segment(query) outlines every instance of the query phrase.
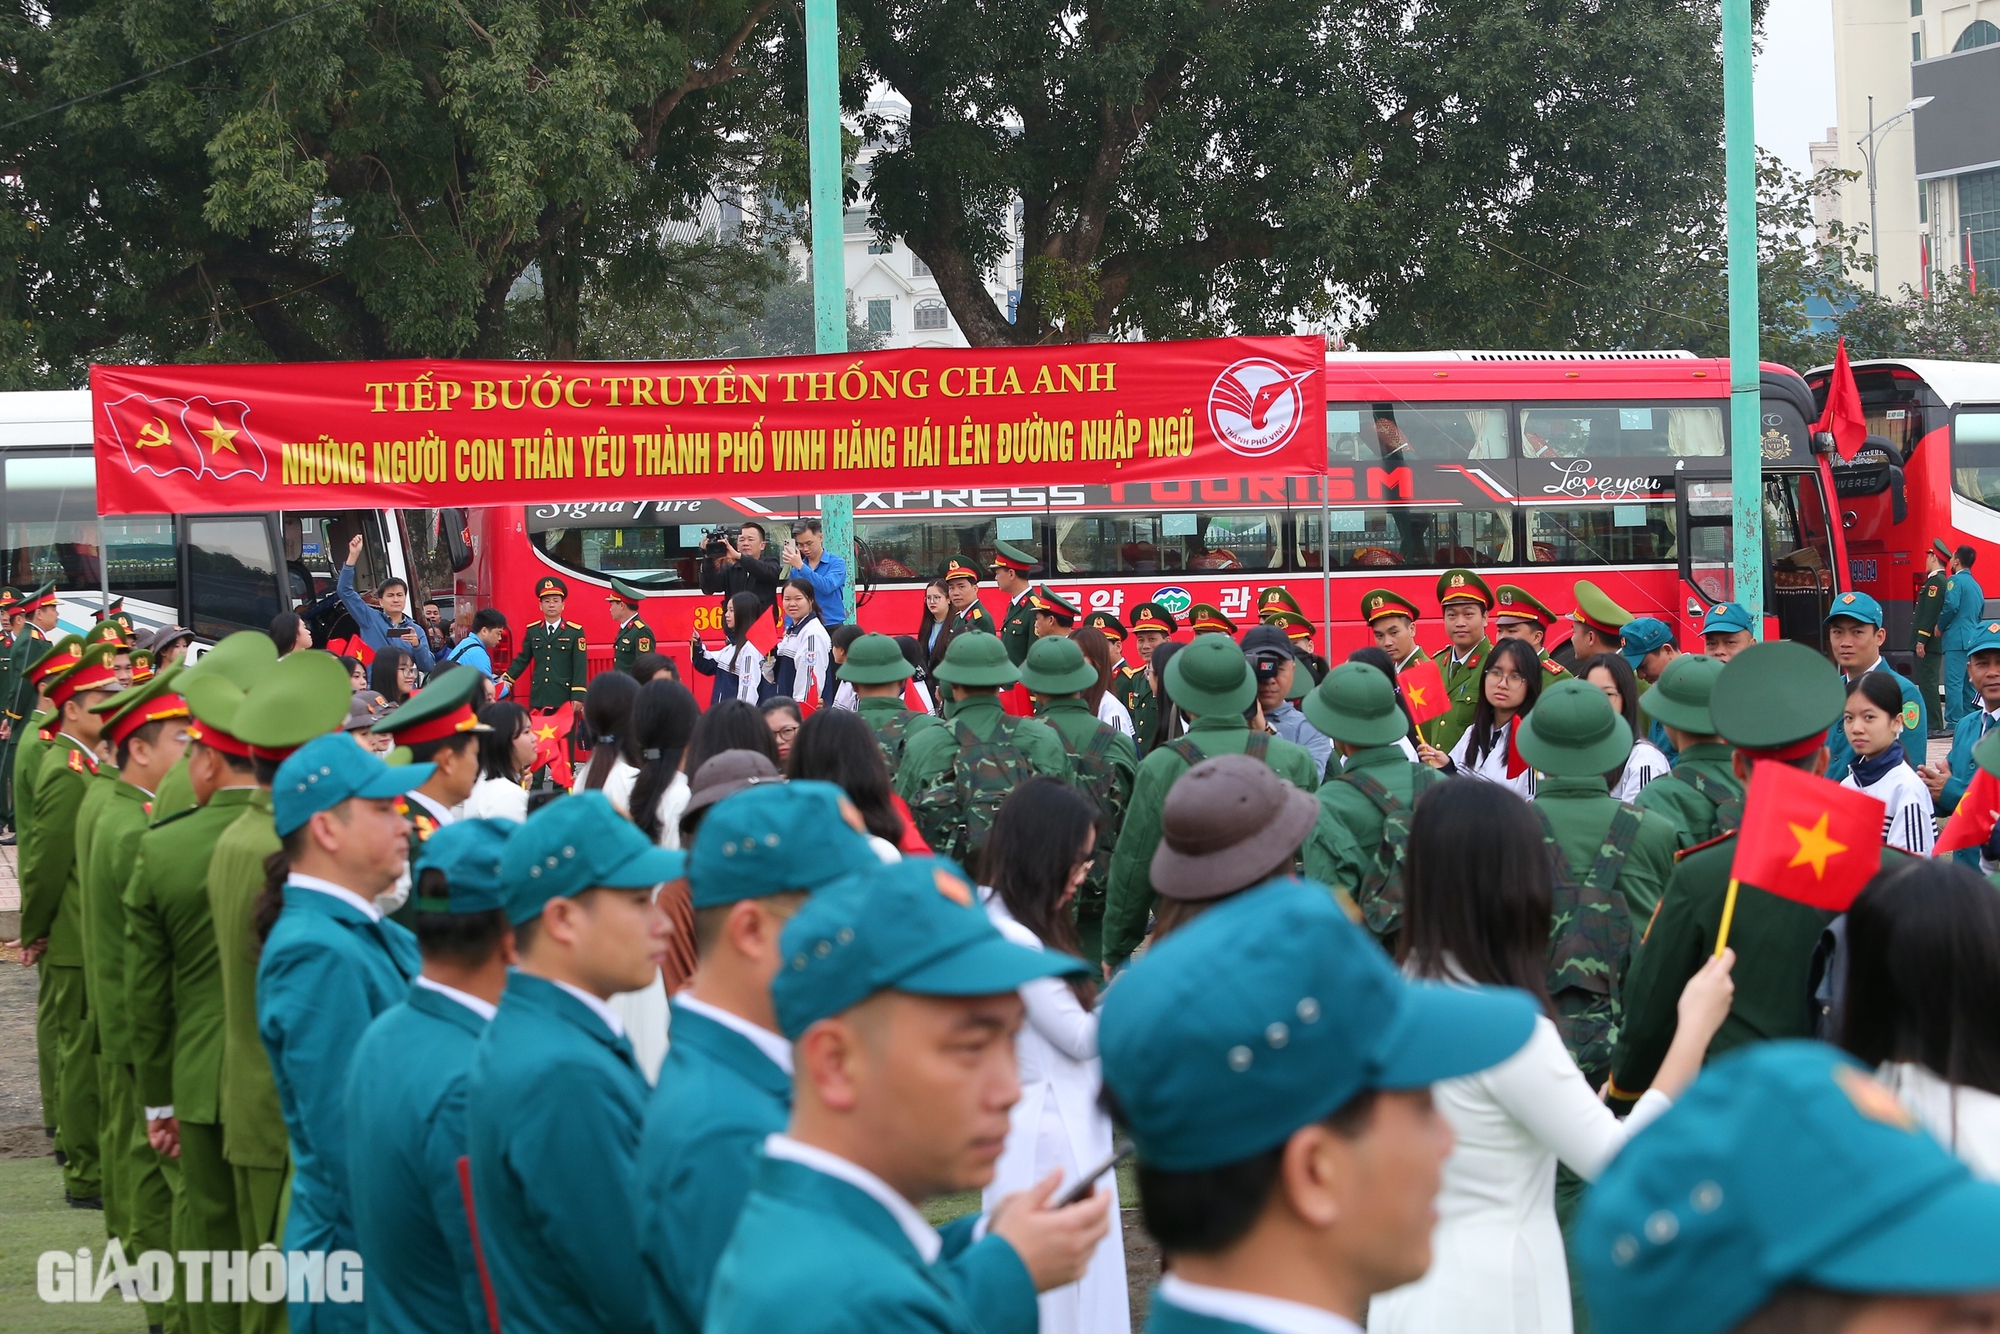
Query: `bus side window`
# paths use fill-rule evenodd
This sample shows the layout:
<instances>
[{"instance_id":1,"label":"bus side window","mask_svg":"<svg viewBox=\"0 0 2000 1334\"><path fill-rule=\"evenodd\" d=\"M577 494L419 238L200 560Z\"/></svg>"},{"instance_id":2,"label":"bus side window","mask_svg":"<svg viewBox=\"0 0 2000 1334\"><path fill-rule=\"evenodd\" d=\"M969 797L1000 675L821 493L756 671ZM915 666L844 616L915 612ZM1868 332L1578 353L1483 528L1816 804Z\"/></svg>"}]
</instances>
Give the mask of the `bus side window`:
<instances>
[{"instance_id":1,"label":"bus side window","mask_svg":"<svg viewBox=\"0 0 2000 1334\"><path fill-rule=\"evenodd\" d=\"M187 557L189 597L189 627L204 638L217 639L239 630L264 630L280 609L277 563L265 519L247 516L230 518L198 518L187 521Z\"/></svg>"}]
</instances>

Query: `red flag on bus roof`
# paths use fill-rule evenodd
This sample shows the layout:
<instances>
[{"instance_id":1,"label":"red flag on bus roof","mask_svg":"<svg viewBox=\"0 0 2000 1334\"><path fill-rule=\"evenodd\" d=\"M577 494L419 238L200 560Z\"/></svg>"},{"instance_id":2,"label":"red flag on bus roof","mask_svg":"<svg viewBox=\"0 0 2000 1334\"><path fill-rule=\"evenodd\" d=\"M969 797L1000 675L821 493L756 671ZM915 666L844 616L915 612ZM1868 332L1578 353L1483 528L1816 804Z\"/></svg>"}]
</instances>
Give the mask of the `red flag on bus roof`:
<instances>
[{"instance_id":1,"label":"red flag on bus roof","mask_svg":"<svg viewBox=\"0 0 2000 1334\"><path fill-rule=\"evenodd\" d=\"M1812 428L1814 433L1827 432L1833 435L1839 457L1844 461L1850 461L1865 442L1867 428L1856 381L1850 366L1842 337L1838 344L1835 363L1828 381L1828 391L1823 413Z\"/></svg>"}]
</instances>

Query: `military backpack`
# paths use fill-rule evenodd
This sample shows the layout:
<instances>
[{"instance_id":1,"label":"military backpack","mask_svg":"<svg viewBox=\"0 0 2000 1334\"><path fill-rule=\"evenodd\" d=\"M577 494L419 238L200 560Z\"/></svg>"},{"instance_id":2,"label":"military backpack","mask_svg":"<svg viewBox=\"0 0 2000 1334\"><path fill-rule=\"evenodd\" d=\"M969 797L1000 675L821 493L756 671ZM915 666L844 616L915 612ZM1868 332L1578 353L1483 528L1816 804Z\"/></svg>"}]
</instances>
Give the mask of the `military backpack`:
<instances>
[{"instance_id":1,"label":"military backpack","mask_svg":"<svg viewBox=\"0 0 2000 1334\"><path fill-rule=\"evenodd\" d=\"M1728 832L1741 827L1744 794L1690 768L1675 769L1664 777L1682 783L1710 802L1715 809L1716 832Z\"/></svg>"},{"instance_id":2,"label":"military backpack","mask_svg":"<svg viewBox=\"0 0 2000 1334\"><path fill-rule=\"evenodd\" d=\"M906 708L893 713L884 710L880 714L864 712L860 715L871 727L879 744L892 780L897 772L909 738L909 726L918 715Z\"/></svg>"},{"instance_id":3,"label":"military backpack","mask_svg":"<svg viewBox=\"0 0 2000 1334\"><path fill-rule=\"evenodd\" d=\"M1412 791L1408 804L1395 797L1379 780L1364 770L1339 775L1337 781L1348 783L1369 799L1383 816L1382 836L1375 850L1373 863L1354 892L1357 905L1361 910L1363 922L1373 935L1385 941L1399 929L1405 896L1404 870L1413 808L1417 800L1429 787L1448 780L1445 774L1425 766L1416 766L1412 772Z\"/></svg>"},{"instance_id":4,"label":"military backpack","mask_svg":"<svg viewBox=\"0 0 2000 1334\"><path fill-rule=\"evenodd\" d=\"M1167 743L1164 748L1180 756L1191 767L1209 758L1189 734ZM1243 751L1244 755L1268 764L1269 744L1271 739L1269 735L1251 730L1249 734Z\"/></svg>"},{"instance_id":5,"label":"military backpack","mask_svg":"<svg viewBox=\"0 0 2000 1334\"><path fill-rule=\"evenodd\" d=\"M1076 897L1080 914L1085 917L1102 915L1107 892L1110 861L1125 814L1128 794L1121 793L1117 772L1109 756L1118 732L1100 723L1096 732L1079 749L1059 729L1055 729L1072 761L1075 787L1092 802L1096 810L1096 834L1091 869Z\"/></svg>"},{"instance_id":6,"label":"military backpack","mask_svg":"<svg viewBox=\"0 0 2000 1334\"><path fill-rule=\"evenodd\" d=\"M971 868L974 855L984 846L999 808L1014 789L1037 775L1035 770L1013 741L1019 718L1001 714L991 737L983 740L962 719L951 722L957 749L947 767L927 780L909 804L920 831L933 850Z\"/></svg>"},{"instance_id":7,"label":"military backpack","mask_svg":"<svg viewBox=\"0 0 2000 1334\"><path fill-rule=\"evenodd\" d=\"M1631 956L1632 933L1629 909L1615 883L1643 825L1643 812L1621 801L1591 866L1580 879L1574 872L1544 808L1534 804L1553 863L1552 912L1547 984L1564 1044L1586 1076L1595 1079L1608 1071L1622 1014L1622 981Z\"/></svg>"}]
</instances>

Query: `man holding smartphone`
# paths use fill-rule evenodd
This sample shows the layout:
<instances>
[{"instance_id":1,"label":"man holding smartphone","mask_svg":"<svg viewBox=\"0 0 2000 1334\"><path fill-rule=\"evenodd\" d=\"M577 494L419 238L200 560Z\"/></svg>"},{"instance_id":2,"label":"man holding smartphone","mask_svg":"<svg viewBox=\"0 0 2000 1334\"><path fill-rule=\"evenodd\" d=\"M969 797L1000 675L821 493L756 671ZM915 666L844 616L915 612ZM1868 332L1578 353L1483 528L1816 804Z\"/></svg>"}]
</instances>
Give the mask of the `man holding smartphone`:
<instances>
[{"instance_id":1,"label":"man holding smartphone","mask_svg":"<svg viewBox=\"0 0 2000 1334\"><path fill-rule=\"evenodd\" d=\"M793 522L791 539L782 548L781 561L786 577L804 577L813 584L821 621L829 631L847 619L845 598L847 567L845 559L825 552L822 523L818 518L804 518Z\"/></svg>"},{"instance_id":2,"label":"man holding smartphone","mask_svg":"<svg viewBox=\"0 0 2000 1334\"><path fill-rule=\"evenodd\" d=\"M430 674L436 667L428 637L421 626L407 615L409 588L405 580L393 576L383 581L376 590L380 611L364 602L355 585L355 569L364 545L364 536L358 533L350 540L346 560L339 573L336 590L342 604L353 619L362 640L378 653L391 643L411 654L420 672Z\"/></svg>"},{"instance_id":3,"label":"man holding smartphone","mask_svg":"<svg viewBox=\"0 0 2000 1334\"><path fill-rule=\"evenodd\" d=\"M705 594L719 595L724 604L739 592L750 592L758 598L760 617L775 604L781 575L777 563L765 557L767 542L763 526L753 520L742 524L733 543L725 533L717 533L705 547L700 568L700 587Z\"/></svg>"}]
</instances>

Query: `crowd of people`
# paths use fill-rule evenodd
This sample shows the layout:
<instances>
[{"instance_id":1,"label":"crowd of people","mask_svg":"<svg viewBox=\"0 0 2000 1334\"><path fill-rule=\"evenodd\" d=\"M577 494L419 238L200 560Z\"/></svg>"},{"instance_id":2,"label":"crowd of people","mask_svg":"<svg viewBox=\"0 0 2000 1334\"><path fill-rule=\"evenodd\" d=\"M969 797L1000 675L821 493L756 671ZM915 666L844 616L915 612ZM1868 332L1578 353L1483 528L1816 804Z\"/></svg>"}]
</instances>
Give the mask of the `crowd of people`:
<instances>
[{"instance_id":1,"label":"crowd of people","mask_svg":"<svg viewBox=\"0 0 2000 1334\"><path fill-rule=\"evenodd\" d=\"M642 618L646 589L613 579L614 669L592 676L558 576L504 665L505 618L482 610L454 640L393 580L364 596L340 573L356 643L318 646L295 614L182 662L184 630L136 642L115 604L88 635L53 638L52 589L10 599L8 768L23 890L22 961L39 968L43 1110L70 1204L99 1209L125 1255L357 1257L360 1301L292 1272L281 1299L249 1299L233 1259L145 1307L162 1329L1125 1332L1133 1325L1122 1206L1134 1204L1165 1259L1147 1325L1166 1334L1628 1330L1697 1333L1993 1329L2000 1314L2000 909L1992 845L1931 858L1938 826L1982 770L2000 778L2000 622L1951 635L1972 697L1943 766L1925 762L1931 693L1889 669L1881 607L1861 592L1834 599L1828 651L1757 638L1743 607L1711 608L1698 654L1584 581L1569 614L1467 568L1438 578L1435 614L1390 588L1362 595L1373 644L1329 664L1289 592L1266 588L1246 629L1210 605L1083 614L1019 547L996 546L1001 615L982 603L979 561L952 557L909 636L870 632L841 613L838 563L804 524L773 561L755 524L716 538L722 640L693 642L686 682ZM1756 765L1791 766L1879 797L1887 810L1879 873L1843 914L1731 880L1748 784ZM944 1196L970 1211L934 1226L923 1206Z\"/></svg>"}]
</instances>

